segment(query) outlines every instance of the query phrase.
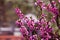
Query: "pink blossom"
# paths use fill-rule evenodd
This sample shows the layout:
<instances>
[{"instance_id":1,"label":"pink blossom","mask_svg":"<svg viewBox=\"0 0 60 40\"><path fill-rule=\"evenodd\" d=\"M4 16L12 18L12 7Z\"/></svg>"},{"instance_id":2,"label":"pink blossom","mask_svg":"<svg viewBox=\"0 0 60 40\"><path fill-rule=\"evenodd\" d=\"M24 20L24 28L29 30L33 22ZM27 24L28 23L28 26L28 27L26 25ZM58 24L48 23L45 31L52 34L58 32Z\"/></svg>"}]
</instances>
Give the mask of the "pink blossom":
<instances>
[{"instance_id":1,"label":"pink blossom","mask_svg":"<svg viewBox=\"0 0 60 40\"><path fill-rule=\"evenodd\" d=\"M56 20L55 19L57 18L53 17L51 18L51 22L56 23Z\"/></svg>"},{"instance_id":2,"label":"pink blossom","mask_svg":"<svg viewBox=\"0 0 60 40\"><path fill-rule=\"evenodd\" d=\"M33 40L33 38L34 37L30 36L29 40Z\"/></svg>"},{"instance_id":3,"label":"pink blossom","mask_svg":"<svg viewBox=\"0 0 60 40\"><path fill-rule=\"evenodd\" d=\"M28 35L28 32L25 26L21 26L20 31L22 34L23 35Z\"/></svg>"},{"instance_id":4,"label":"pink blossom","mask_svg":"<svg viewBox=\"0 0 60 40\"><path fill-rule=\"evenodd\" d=\"M60 3L60 0L57 1Z\"/></svg>"},{"instance_id":5,"label":"pink blossom","mask_svg":"<svg viewBox=\"0 0 60 40\"><path fill-rule=\"evenodd\" d=\"M33 34L33 39L36 40L38 40L36 33L34 36Z\"/></svg>"},{"instance_id":6,"label":"pink blossom","mask_svg":"<svg viewBox=\"0 0 60 40\"><path fill-rule=\"evenodd\" d=\"M58 9L56 7L52 8L52 6L48 5L47 7L47 11L52 12L52 14L56 16L57 15L59 14Z\"/></svg>"},{"instance_id":7,"label":"pink blossom","mask_svg":"<svg viewBox=\"0 0 60 40\"><path fill-rule=\"evenodd\" d=\"M27 23L28 27L32 30L34 29L34 21L33 20L29 20Z\"/></svg>"},{"instance_id":8,"label":"pink blossom","mask_svg":"<svg viewBox=\"0 0 60 40\"><path fill-rule=\"evenodd\" d=\"M52 3L56 8L56 2L54 1L52 1Z\"/></svg>"},{"instance_id":9,"label":"pink blossom","mask_svg":"<svg viewBox=\"0 0 60 40\"><path fill-rule=\"evenodd\" d=\"M18 8L14 9L16 10L16 13L21 20L22 18L23 20L24 16L20 9Z\"/></svg>"},{"instance_id":10,"label":"pink blossom","mask_svg":"<svg viewBox=\"0 0 60 40\"><path fill-rule=\"evenodd\" d=\"M21 26L25 24L23 23L20 19L16 21L16 24Z\"/></svg>"}]
</instances>

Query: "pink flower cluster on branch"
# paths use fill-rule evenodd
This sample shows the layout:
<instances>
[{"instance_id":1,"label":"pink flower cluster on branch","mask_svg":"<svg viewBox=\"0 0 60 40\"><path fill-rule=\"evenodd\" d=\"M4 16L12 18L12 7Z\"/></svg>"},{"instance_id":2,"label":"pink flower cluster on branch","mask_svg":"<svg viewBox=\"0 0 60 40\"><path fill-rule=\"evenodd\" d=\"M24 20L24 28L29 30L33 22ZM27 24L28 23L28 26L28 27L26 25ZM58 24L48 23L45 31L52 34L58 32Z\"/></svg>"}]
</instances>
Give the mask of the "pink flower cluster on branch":
<instances>
[{"instance_id":1,"label":"pink flower cluster on branch","mask_svg":"<svg viewBox=\"0 0 60 40\"><path fill-rule=\"evenodd\" d=\"M16 12L19 18L22 19L24 16L20 9L18 8L16 8Z\"/></svg>"},{"instance_id":2,"label":"pink flower cluster on branch","mask_svg":"<svg viewBox=\"0 0 60 40\"><path fill-rule=\"evenodd\" d=\"M48 11L48 12L52 12L53 14L53 16L51 20L49 21L46 19L47 15L43 13L41 15L41 19L40 17L36 23L33 18L29 19L28 17L24 16L24 15L19 8L16 8L16 14L17 14L19 18L20 19L16 21L16 24L20 27L20 31L23 37L23 40L56 40L56 38L54 36L53 30L54 30L51 25L51 22L56 23L56 19L55 21L57 15L59 14L58 9L56 7L56 2L54 1L52 1L52 3L54 7L53 8L51 4L46 5L46 4L39 0L36 1L38 2L35 2L35 5L39 6L43 9L42 10L44 9ZM58 38L57 37L57 39L58 39Z\"/></svg>"},{"instance_id":3,"label":"pink flower cluster on branch","mask_svg":"<svg viewBox=\"0 0 60 40\"><path fill-rule=\"evenodd\" d=\"M44 9L50 12L52 12L52 14L57 15L59 14L58 10L56 6L56 2L54 1L52 1L52 3L54 7L54 9L50 3L47 5L42 1L38 0L36 1L38 2L35 2L36 7L37 6L41 6L42 10L44 10Z\"/></svg>"},{"instance_id":4,"label":"pink flower cluster on branch","mask_svg":"<svg viewBox=\"0 0 60 40\"><path fill-rule=\"evenodd\" d=\"M37 37L39 35L39 37L42 37L43 40L45 38L47 37L47 39L51 38L50 34L49 33L52 32L52 28L49 27L49 23L47 23L45 16L46 16L45 14L40 15L42 16L42 19L37 21L37 22L34 22L34 20L33 19L29 19L27 17L23 17L23 19L20 18L20 17L22 13L21 14L19 10L15 12L17 12L17 15L19 16L20 19L16 21L16 24L18 24L20 26L20 31L24 38L26 36L28 37L29 36L29 38L27 38L26 40L33 40L34 39L34 40L36 39L36 40L38 40L38 37ZM34 35L37 35L35 39L35 36ZM23 22L23 21L25 21ZM36 25L36 24L38 24ZM47 34L45 35L45 34ZM44 36L46 36L44 37ZM44 36L43 35L44 35Z\"/></svg>"}]
</instances>

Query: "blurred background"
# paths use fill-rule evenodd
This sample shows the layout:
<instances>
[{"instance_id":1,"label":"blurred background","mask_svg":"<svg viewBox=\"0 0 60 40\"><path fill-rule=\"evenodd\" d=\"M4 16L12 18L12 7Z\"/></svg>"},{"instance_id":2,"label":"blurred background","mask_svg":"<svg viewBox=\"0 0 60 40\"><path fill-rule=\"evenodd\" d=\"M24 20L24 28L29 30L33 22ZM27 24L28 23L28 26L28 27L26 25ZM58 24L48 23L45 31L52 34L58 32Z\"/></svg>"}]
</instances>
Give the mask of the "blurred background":
<instances>
[{"instance_id":1,"label":"blurred background","mask_svg":"<svg viewBox=\"0 0 60 40\"><path fill-rule=\"evenodd\" d=\"M19 19L15 12L15 8L17 7L21 9L24 15L28 14L32 14L37 17L41 16L40 15L40 10L38 6L37 8L34 4L35 0L0 0L0 36L5 35L9 35L20 36L21 35L19 29L19 28L15 23L15 21ZM52 14L47 14L49 13L45 10L43 10L43 13L45 13L49 16ZM47 4L50 2L47 0L42 0ZM54 26L55 30L59 28L55 27ZM0 40L1 40L1 39L0 38Z\"/></svg>"},{"instance_id":2,"label":"blurred background","mask_svg":"<svg viewBox=\"0 0 60 40\"><path fill-rule=\"evenodd\" d=\"M9 37L10 34L11 36L20 36L21 34L20 34L19 27L15 23L16 20L18 20L18 16L16 15L15 10L16 7L20 8L25 15L31 13L32 14L32 13L35 14L35 9L34 9L34 1L33 0L0 0L0 40L11 40L11 39L4 39L6 36ZM15 40L15 39L12 39L12 40ZM11 38L13 38L11 37ZM3 38L1 39L1 38ZM16 40L17 40L17 39Z\"/></svg>"},{"instance_id":3,"label":"blurred background","mask_svg":"<svg viewBox=\"0 0 60 40\"><path fill-rule=\"evenodd\" d=\"M0 0L0 35L20 35L19 29L20 28L16 26L15 21L19 19L18 18L15 12L15 8L18 7L20 8L25 15L30 13L33 14L31 13L36 14L34 7L34 1L32 0Z\"/></svg>"}]
</instances>

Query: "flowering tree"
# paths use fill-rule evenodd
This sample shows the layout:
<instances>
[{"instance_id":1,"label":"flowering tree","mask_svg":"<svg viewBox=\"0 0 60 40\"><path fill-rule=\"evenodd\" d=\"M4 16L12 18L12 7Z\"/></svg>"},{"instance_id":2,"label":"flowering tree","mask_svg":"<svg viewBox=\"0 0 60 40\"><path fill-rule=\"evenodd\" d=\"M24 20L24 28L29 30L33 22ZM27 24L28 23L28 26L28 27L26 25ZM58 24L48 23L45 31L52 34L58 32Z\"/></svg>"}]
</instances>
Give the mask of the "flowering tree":
<instances>
[{"instance_id":1,"label":"flowering tree","mask_svg":"<svg viewBox=\"0 0 60 40\"><path fill-rule=\"evenodd\" d=\"M51 2L47 5L43 2L44 1L38 0L35 2L35 6L39 6L41 11L41 14L40 18L36 21L38 22L35 22L33 18L31 16L30 19L23 14L19 8L16 8L16 14L17 14L19 18L20 19L16 21L16 24L20 27L20 31L22 35L22 36L21 40L60 40L60 36L55 32L54 31L54 27L53 29L52 24L58 25L57 26L60 30L60 27L59 20L58 20L60 16L59 14L60 12L60 6L59 8L60 4L60 0L54 0L56 1L52 0L48 0ZM52 16L50 20L47 20L48 15L46 15L46 14L42 12L44 10L45 10L52 13ZM58 6L58 7L57 8L57 6Z\"/></svg>"}]
</instances>

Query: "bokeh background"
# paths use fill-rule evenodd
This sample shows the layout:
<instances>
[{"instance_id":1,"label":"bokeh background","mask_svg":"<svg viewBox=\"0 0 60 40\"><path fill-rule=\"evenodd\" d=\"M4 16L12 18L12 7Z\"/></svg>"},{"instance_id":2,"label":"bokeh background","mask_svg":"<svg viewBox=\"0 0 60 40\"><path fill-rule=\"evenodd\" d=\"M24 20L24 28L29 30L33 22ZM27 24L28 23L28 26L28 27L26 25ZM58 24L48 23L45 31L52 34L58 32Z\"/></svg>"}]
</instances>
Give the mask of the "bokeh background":
<instances>
[{"instance_id":1,"label":"bokeh background","mask_svg":"<svg viewBox=\"0 0 60 40\"><path fill-rule=\"evenodd\" d=\"M15 35L16 33L19 34L20 34L19 31L19 27L16 26L15 22L18 18L15 12L15 8L17 7L21 9L24 14L24 15L29 14L36 14L36 12L34 6L34 1L32 0L0 0L0 35ZM15 32L15 31L16 31L17 32Z\"/></svg>"},{"instance_id":2,"label":"bokeh background","mask_svg":"<svg viewBox=\"0 0 60 40\"><path fill-rule=\"evenodd\" d=\"M20 36L21 35L19 29L19 28L15 23L15 21L19 19L17 15L16 16L15 8L17 7L21 9L24 15L31 14L32 14L39 18L40 16L40 10L38 6L37 8L34 4L35 0L0 0L0 35L11 35ZM45 13L49 16L48 17L49 20L51 16L51 14L45 10L43 10L43 13ZM47 0L42 0L47 4L50 2ZM58 28L55 26L57 25L53 25L55 29L55 32ZM60 35L60 32L58 32L59 33ZM49 13L50 14L48 14L48 13ZM59 29L59 31L60 31L60 30Z\"/></svg>"}]
</instances>

